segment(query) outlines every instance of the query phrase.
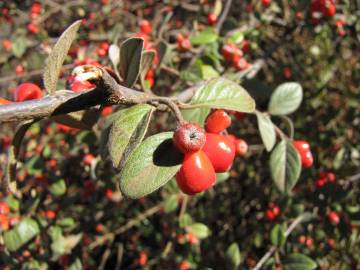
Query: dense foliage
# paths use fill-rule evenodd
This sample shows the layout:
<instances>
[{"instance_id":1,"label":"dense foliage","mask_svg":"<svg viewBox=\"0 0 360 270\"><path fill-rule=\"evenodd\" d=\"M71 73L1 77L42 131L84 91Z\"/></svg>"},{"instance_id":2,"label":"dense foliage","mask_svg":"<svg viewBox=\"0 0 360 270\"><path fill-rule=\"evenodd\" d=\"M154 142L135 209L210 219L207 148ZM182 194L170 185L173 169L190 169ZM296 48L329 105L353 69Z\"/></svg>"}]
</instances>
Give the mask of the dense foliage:
<instances>
[{"instance_id":1,"label":"dense foliage","mask_svg":"<svg viewBox=\"0 0 360 270\"><path fill-rule=\"evenodd\" d=\"M96 124L84 121L84 115L70 119L49 118L30 125L23 139L16 174L17 191L13 194L3 192L0 196L0 265L1 269L161 269L254 269L266 253L271 252L262 269L360 269L359 133L360 119L359 97L360 62L359 47L360 14L358 1L332 0L294 1L228 1L192 1L46 0L40 1L4 1L0 3L0 86L0 106L6 103L2 98L19 103L30 98L16 86L28 81L48 90L31 97L35 99L61 89L70 89L75 92L95 87L91 82L78 80L70 73L74 67L86 64L111 68L121 75L123 85L161 96L180 96L193 88L200 88L189 102L195 109L179 106L185 119L202 125L212 108L224 108L231 115L232 123L227 132L246 141L249 146L246 155L237 156L230 170L217 175L216 186L194 196L187 196L179 190L174 176L180 166L178 153L168 151L171 160L160 160L161 169L152 164L152 156L160 144L171 137L176 125L174 114L146 105L103 107ZM54 83L55 69L47 58L59 37L69 26L79 19L77 37L71 45L58 81ZM0 178L8 178L7 164L16 125L2 122L0 141ZM309 141L314 163L300 171L300 158L292 144L292 139ZM124 165L121 159L124 153L129 159L130 166ZM253 110L248 92L255 101L257 111ZM65 42L58 46L64 50L71 42ZM148 65L140 61L149 58Z\"/></svg>"}]
</instances>

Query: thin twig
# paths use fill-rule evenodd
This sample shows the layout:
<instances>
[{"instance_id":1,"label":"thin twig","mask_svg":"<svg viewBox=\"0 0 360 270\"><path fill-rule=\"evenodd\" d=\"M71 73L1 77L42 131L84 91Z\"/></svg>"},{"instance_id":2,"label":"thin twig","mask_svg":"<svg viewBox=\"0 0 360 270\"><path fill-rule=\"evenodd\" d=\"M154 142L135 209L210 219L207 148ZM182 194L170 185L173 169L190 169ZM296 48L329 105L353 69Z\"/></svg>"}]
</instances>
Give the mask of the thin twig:
<instances>
[{"instance_id":1,"label":"thin twig","mask_svg":"<svg viewBox=\"0 0 360 270\"><path fill-rule=\"evenodd\" d=\"M220 32L224 22L225 22L226 17L227 17L230 10L231 4L232 4L232 0L227 0L224 7L223 11L219 18L215 28L217 32Z\"/></svg>"},{"instance_id":2,"label":"thin twig","mask_svg":"<svg viewBox=\"0 0 360 270\"><path fill-rule=\"evenodd\" d=\"M277 249L277 247L276 246L272 246L266 254L261 258L253 269L254 270L260 270L262 267L266 262L274 253ZM286 239L292 232L300 223L304 221L305 217L305 214L301 215L294 220L288 228L285 233L285 234Z\"/></svg>"}]
</instances>

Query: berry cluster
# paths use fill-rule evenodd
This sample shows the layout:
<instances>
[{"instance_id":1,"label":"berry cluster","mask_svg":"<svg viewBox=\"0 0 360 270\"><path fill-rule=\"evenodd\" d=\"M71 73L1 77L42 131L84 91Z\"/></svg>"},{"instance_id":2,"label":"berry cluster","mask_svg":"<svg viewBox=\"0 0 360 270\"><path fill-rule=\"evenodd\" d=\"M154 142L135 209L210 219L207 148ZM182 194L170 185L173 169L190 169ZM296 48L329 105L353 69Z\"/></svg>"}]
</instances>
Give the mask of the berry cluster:
<instances>
[{"instance_id":1,"label":"berry cluster","mask_svg":"<svg viewBox=\"0 0 360 270\"><path fill-rule=\"evenodd\" d=\"M191 48L191 44L188 35L184 35L186 34L179 33L176 37L177 47L179 51L184 52L189 51Z\"/></svg>"},{"instance_id":2,"label":"berry cluster","mask_svg":"<svg viewBox=\"0 0 360 270\"><path fill-rule=\"evenodd\" d=\"M322 172L319 174L319 178L315 181L315 185L317 188L321 188L322 187L326 184L332 182L334 182L336 178L335 174L331 172Z\"/></svg>"},{"instance_id":3,"label":"berry cluster","mask_svg":"<svg viewBox=\"0 0 360 270\"><path fill-rule=\"evenodd\" d=\"M335 4L333 0L313 0L310 5L310 10L312 22L314 24L318 24L321 17L323 16L332 17L334 16L336 12L336 8Z\"/></svg>"},{"instance_id":4,"label":"berry cluster","mask_svg":"<svg viewBox=\"0 0 360 270\"><path fill-rule=\"evenodd\" d=\"M241 155L245 155L247 151L247 145L245 141L237 138L233 135L229 135L225 134L225 130L231 125L231 118L224 110L216 110L207 117L204 130L196 124L188 123L181 124L176 130L173 137L174 144L185 156L180 171L177 173L176 178L179 188L185 193L191 195L204 191L215 184L216 178L216 173L221 173L229 170L234 160L236 154Z\"/></svg>"},{"instance_id":5,"label":"berry cluster","mask_svg":"<svg viewBox=\"0 0 360 270\"><path fill-rule=\"evenodd\" d=\"M152 45L151 40L152 26L149 20L144 19L139 22L139 26L140 30L135 36L136 37L142 38L144 41L144 49L150 51L148 50L153 51L155 52L155 56L152 67L149 69L145 76L145 80L149 83L150 89L154 84L155 67L158 65L160 60L158 56L157 49Z\"/></svg>"},{"instance_id":6,"label":"berry cluster","mask_svg":"<svg viewBox=\"0 0 360 270\"><path fill-rule=\"evenodd\" d=\"M272 202L270 202L266 211L265 212L265 218L266 216L267 220L272 221L276 219L281 213L281 211L280 207L276 204Z\"/></svg>"},{"instance_id":7,"label":"berry cluster","mask_svg":"<svg viewBox=\"0 0 360 270\"><path fill-rule=\"evenodd\" d=\"M238 48L236 44L230 43L225 44L222 48L222 54L225 60L231 63L234 68L241 71L247 69L251 67L251 64L247 62L247 60L242 56L244 56L244 52L248 52L250 49L250 42L246 40L243 41L242 49Z\"/></svg>"},{"instance_id":8,"label":"berry cluster","mask_svg":"<svg viewBox=\"0 0 360 270\"><path fill-rule=\"evenodd\" d=\"M301 163L303 168L308 168L312 166L313 164L313 155L312 155L309 143L306 141L300 140L296 140L292 142L294 146L295 147L299 154L301 159Z\"/></svg>"},{"instance_id":9,"label":"berry cluster","mask_svg":"<svg viewBox=\"0 0 360 270\"><path fill-rule=\"evenodd\" d=\"M40 30L37 22L37 18L39 17L43 10L42 6L40 3L36 2L34 3L33 3L30 9L30 16L31 22L27 25L27 29L30 33L35 34L39 33Z\"/></svg>"},{"instance_id":10,"label":"berry cluster","mask_svg":"<svg viewBox=\"0 0 360 270\"><path fill-rule=\"evenodd\" d=\"M10 229L10 226L14 226L19 222L19 218L18 216L14 216L10 211L9 205L5 202L0 202L0 231L6 231Z\"/></svg>"}]
</instances>

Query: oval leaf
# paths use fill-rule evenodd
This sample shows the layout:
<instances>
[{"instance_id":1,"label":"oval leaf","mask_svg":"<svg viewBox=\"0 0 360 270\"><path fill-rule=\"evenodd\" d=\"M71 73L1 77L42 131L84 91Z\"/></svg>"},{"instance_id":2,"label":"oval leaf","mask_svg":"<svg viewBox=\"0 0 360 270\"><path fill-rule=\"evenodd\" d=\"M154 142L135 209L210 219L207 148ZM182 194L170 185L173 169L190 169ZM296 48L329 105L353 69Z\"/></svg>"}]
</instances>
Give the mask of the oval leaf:
<instances>
[{"instance_id":1,"label":"oval leaf","mask_svg":"<svg viewBox=\"0 0 360 270\"><path fill-rule=\"evenodd\" d=\"M237 243L232 243L227 249L225 255L225 257L230 266L231 269L237 269L240 264L241 259L241 255L239 247Z\"/></svg>"},{"instance_id":2,"label":"oval leaf","mask_svg":"<svg viewBox=\"0 0 360 270\"><path fill-rule=\"evenodd\" d=\"M259 112L256 112L257 119L258 123L258 127L260 132L261 137L267 151L271 151L274 146L276 142L276 135L274 126L268 114Z\"/></svg>"},{"instance_id":3,"label":"oval leaf","mask_svg":"<svg viewBox=\"0 0 360 270\"><path fill-rule=\"evenodd\" d=\"M191 224L188 228L188 230L198 238L200 239L204 239L208 237L211 233L210 229L204 224L200 223L193 223L195 224Z\"/></svg>"},{"instance_id":4,"label":"oval leaf","mask_svg":"<svg viewBox=\"0 0 360 270\"><path fill-rule=\"evenodd\" d=\"M156 51L154 50L143 51L141 62L141 67L140 76L141 84L145 89L145 77L152 65L156 55Z\"/></svg>"},{"instance_id":5,"label":"oval leaf","mask_svg":"<svg viewBox=\"0 0 360 270\"><path fill-rule=\"evenodd\" d=\"M195 94L191 100L190 104L195 106L190 107L201 107L216 108L220 108L242 112L248 112L246 113L254 112L255 108L255 102L245 89L233 82L229 80L222 78L217 78L209 81L198 90Z\"/></svg>"},{"instance_id":6,"label":"oval leaf","mask_svg":"<svg viewBox=\"0 0 360 270\"><path fill-rule=\"evenodd\" d=\"M129 38L123 42L120 48L120 64L119 71L120 75L124 81L124 85L128 87L132 87L135 83L139 75L140 71L141 61L144 44L144 40L141 38Z\"/></svg>"},{"instance_id":7,"label":"oval leaf","mask_svg":"<svg viewBox=\"0 0 360 270\"><path fill-rule=\"evenodd\" d=\"M283 264L285 269L290 270L312 270L316 268L317 266L317 264L310 258L305 255L295 253L288 256L287 257L284 261Z\"/></svg>"},{"instance_id":8,"label":"oval leaf","mask_svg":"<svg viewBox=\"0 0 360 270\"><path fill-rule=\"evenodd\" d=\"M176 173L180 168L183 157L174 146L172 142L173 132L166 132L157 134L148 138L139 145L130 155L120 175L120 188L124 196L131 198L139 198L153 192L168 182Z\"/></svg>"},{"instance_id":9,"label":"oval leaf","mask_svg":"<svg viewBox=\"0 0 360 270\"><path fill-rule=\"evenodd\" d=\"M190 38L190 42L194 45L201 45L213 43L218 39L218 35L214 29L212 28L207 28L191 37Z\"/></svg>"},{"instance_id":10,"label":"oval leaf","mask_svg":"<svg viewBox=\"0 0 360 270\"><path fill-rule=\"evenodd\" d=\"M66 29L60 37L51 52L46 61L46 65L44 71L43 77L44 85L48 93L51 94L55 92L56 90L59 75L65 58L72 43L81 24L81 20L78 20Z\"/></svg>"},{"instance_id":11,"label":"oval leaf","mask_svg":"<svg viewBox=\"0 0 360 270\"><path fill-rule=\"evenodd\" d=\"M9 251L15 251L22 247L24 245L34 237L40 233L40 230L38 225L36 221L30 218L24 218L15 228L11 230L4 233L4 241L5 245Z\"/></svg>"},{"instance_id":12,"label":"oval leaf","mask_svg":"<svg viewBox=\"0 0 360 270\"><path fill-rule=\"evenodd\" d=\"M127 157L134 148L136 148L143 138L145 134L153 111L153 107L149 105L145 104L139 104L123 110L119 113L117 118L115 119L110 128L109 138L107 145L108 151L114 167L119 167L121 162L121 161L125 161Z\"/></svg>"},{"instance_id":13,"label":"oval leaf","mask_svg":"<svg viewBox=\"0 0 360 270\"><path fill-rule=\"evenodd\" d=\"M272 244L278 247L280 247L284 245L286 240L285 231L284 227L278 224L276 225L275 225L271 231L270 235L270 239Z\"/></svg>"},{"instance_id":14,"label":"oval leaf","mask_svg":"<svg viewBox=\"0 0 360 270\"><path fill-rule=\"evenodd\" d=\"M285 192L290 192L295 185L299 178L301 170L301 162L300 157L298 153L291 142L286 140L282 140L275 148L271 154L270 159L270 166L272 177L276 185L280 191Z\"/></svg>"},{"instance_id":15,"label":"oval leaf","mask_svg":"<svg viewBox=\"0 0 360 270\"><path fill-rule=\"evenodd\" d=\"M268 111L272 114L277 115L284 115L289 114L297 110L301 103L303 95L303 91L301 85L295 82L287 82L289 83L284 83L280 85L276 88L272 94L270 99Z\"/></svg>"}]
</instances>

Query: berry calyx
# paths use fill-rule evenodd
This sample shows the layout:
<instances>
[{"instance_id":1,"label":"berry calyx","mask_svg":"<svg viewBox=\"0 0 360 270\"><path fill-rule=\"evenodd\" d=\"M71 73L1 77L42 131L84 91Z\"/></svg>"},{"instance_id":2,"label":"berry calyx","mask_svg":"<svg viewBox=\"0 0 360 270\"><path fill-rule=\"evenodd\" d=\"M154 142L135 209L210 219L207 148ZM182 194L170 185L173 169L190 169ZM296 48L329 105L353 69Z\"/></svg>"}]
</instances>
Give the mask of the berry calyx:
<instances>
[{"instance_id":1,"label":"berry calyx","mask_svg":"<svg viewBox=\"0 0 360 270\"><path fill-rule=\"evenodd\" d=\"M173 141L175 145L178 149L179 150L184 153L195 152L199 150L204 146L206 138L205 133L205 132L199 125L192 123L184 123L179 125L177 129L175 131L173 137Z\"/></svg>"},{"instance_id":2,"label":"berry calyx","mask_svg":"<svg viewBox=\"0 0 360 270\"><path fill-rule=\"evenodd\" d=\"M21 102L27 100L39 99L40 98L43 96L42 90L36 85L32 83L22 83L16 88L15 93L15 101L17 102Z\"/></svg>"},{"instance_id":3,"label":"berry calyx","mask_svg":"<svg viewBox=\"0 0 360 270\"><path fill-rule=\"evenodd\" d=\"M303 169L304 168L308 168L312 166L313 164L313 157L311 152L309 143L306 141L301 140L300 140L293 141L293 144L300 156Z\"/></svg>"},{"instance_id":4,"label":"berry calyx","mask_svg":"<svg viewBox=\"0 0 360 270\"><path fill-rule=\"evenodd\" d=\"M189 195L193 195L200 192L204 191L210 187L214 184L216 179L216 175L213 167L210 160L204 152L201 150L196 152L190 153L186 153L183 161L182 166L176 176L176 180L178 185L182 192Z\"/></svg>"},{"instance_id":5,"label":"berry calyx","mask_svg":"<svg viewBox=\"0 0 360 270\"><path fill-rule=\"evenodd\" d=\"M209 158L214 168L216 173L228 171L232 164L235 157L235 146L232 140L225 136L220 135L212 133L206 133L206 141L204 146L202 149Z\"/></svg>"},{"instance_id":6,"label":"berry calyx","mask_svg":"<svg viewBox=\"0 0 360 270\"><path fill-rule=\"evenodd\" d=\"M231 118L224 110L218 109L207 116L205 123L205 129L207 132L214 133L220 133L231 125Z\"/></svg>"}]
</instances>

